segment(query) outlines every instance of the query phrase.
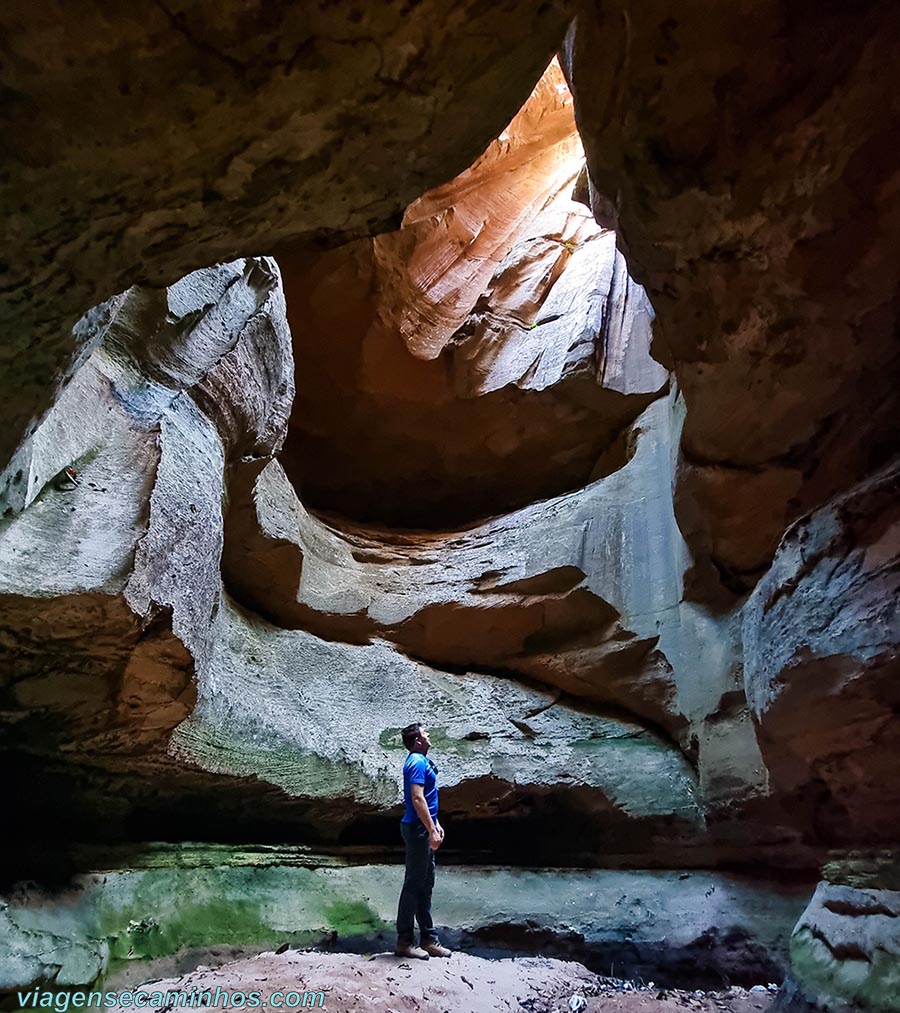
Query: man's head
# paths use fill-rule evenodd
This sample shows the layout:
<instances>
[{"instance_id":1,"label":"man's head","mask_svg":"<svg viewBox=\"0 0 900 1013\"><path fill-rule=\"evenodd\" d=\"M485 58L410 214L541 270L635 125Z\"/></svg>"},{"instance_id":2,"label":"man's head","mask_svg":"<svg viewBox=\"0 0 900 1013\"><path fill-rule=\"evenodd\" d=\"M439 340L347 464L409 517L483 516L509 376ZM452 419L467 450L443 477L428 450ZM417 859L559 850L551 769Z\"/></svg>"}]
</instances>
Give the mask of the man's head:
<instances>
[{"instance_id":1,"label":"man's head","mask_svg":"<svg viewBox=\"0 0 900 1013\"><path fill-rule=\"evenodd\" d=\"M402 729L401 733L404 746L411 752L419 752L426 755L431 744L427 731L419 722L415 722Z\"/></svg>"}]
</instances>

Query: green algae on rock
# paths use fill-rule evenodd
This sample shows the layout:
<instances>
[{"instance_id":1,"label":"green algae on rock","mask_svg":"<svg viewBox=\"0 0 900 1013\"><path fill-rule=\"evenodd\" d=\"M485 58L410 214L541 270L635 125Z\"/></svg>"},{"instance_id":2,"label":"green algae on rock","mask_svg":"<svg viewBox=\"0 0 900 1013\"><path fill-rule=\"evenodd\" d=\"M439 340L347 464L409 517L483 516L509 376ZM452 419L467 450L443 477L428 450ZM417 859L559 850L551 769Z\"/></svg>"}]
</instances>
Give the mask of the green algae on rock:
<instances>
[{"instance_id":1,"label":"green algae on rock","mask_svg":"<svg viewBox=\"0 0 900 1013\"><path fill-rule=\"evenodd\" d=\"M322 943L370 949L391 946L397 894L403 873L402 865L353 865L301 849L209 848L196 843L185 852L178 846L156 845L146 861L150 868L82 874L70 888L57 893L26 885L0 902L0 989L52 983L62 987L106 984L109 988L243 952ZM532 870L472 867L442 867L442 891L435 915L449 937L468 948L528 951L537 945L595 963L631 961L635 974L685 975L687 967L712 980L725 973L736 982L760 974L778 975L785 962L788 935L806 896L805 889L712 872ZM545 928L535 937L534 925Z\"/></svg>"}]
</instances>

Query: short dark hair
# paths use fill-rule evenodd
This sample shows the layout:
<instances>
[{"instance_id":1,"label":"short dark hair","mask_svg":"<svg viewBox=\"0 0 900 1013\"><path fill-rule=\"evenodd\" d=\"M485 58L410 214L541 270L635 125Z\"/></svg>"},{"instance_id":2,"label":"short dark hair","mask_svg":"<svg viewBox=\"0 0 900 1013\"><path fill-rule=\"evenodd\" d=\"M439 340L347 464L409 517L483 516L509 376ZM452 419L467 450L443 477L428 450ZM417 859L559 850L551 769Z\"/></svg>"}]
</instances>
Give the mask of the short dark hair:
<instances>
[{"instance_id":1,"label":"short dark hair","mask_svg":"<svg viewBox=\"0 0 900 1013\"><path fill-rule=\"evenodd\" d=\"M409 750L415 743L421 730L421 722L414 722L402 729L401 734L404 746Z\"/></svg>"}]
</instances>

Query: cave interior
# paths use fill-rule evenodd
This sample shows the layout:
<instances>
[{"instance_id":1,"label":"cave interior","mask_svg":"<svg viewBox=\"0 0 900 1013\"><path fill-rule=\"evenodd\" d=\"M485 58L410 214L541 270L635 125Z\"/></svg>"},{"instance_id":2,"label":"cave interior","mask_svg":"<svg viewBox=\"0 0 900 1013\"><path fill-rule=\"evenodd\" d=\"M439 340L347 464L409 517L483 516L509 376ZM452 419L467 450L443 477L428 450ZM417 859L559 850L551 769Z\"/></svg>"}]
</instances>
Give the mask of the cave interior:
<instances>
[{"instance_id":1,"label":"cave interior","mask_svg":"<svg viewBox=\"0 0 900 1013\"><path fill-rule=\"evenodd\" d=\"M18 988L133 982L284 945L366 951L391 937L401 845L403 726L416 719L430 728L447 839L440 852L437 914L452 944L473 954L543 953L685 988L777 983L779 1009L900 1010L900 436L898 95L891 75L900 49L900 9L891 4L596 2L403 3L293 5L207 1L126 12L83 4L10 5L2 21L5 241L0 455L0 730L9 827L0 844L0 1001Z\"/></svg>"}]
</instances>

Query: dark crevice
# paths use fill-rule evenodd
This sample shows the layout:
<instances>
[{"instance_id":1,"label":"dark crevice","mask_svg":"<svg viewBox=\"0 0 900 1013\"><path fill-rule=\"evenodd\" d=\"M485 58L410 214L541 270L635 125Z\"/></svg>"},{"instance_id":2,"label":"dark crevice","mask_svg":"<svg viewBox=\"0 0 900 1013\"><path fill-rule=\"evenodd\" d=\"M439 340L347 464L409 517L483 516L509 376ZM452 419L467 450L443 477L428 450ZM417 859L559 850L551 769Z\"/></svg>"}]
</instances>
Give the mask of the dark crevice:
<instances>
[{"instance_id":1,"label":"dark crevice","mask_svg":"<svg viewBox=\"0 0 900 1013\"><path fill-rule=\"evenodd\" d=\"M863 896L858 899L849 900L830 898L825 900L823 906L828 910L836 914L852 917L865 917L879 915L894 918L898 917L898 912L891 909L876 899Z\"/></svg>"},{"instance_id":2,"label":"dark crevice","mask_svg":"<svg viewBox=\"0 0 900 1013\"><path fill-rule=\"evenodd\" d=\"M161 0L154 0L169 21L173 29L185 39L193 49L210 56L223 63L233 71L242 76L246 70L244 64L222 52L196 36L188 26L186 16L182 13L173 11Z\"/></svg>"},{"instance_id":3,"label":"dark crevice","mask_svg":"<svg viewBox=\"0 0 900 1013\"><path fill-rule=\"evenodd\" d=\"M806 924L802 927L814 938L825 945L836 961L859 961L872 964L871 958L862 948L859 944L852 942L833 944L821 930L814 926Z\"/></svg>"}]
</instances>

